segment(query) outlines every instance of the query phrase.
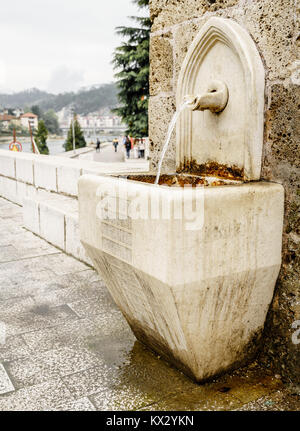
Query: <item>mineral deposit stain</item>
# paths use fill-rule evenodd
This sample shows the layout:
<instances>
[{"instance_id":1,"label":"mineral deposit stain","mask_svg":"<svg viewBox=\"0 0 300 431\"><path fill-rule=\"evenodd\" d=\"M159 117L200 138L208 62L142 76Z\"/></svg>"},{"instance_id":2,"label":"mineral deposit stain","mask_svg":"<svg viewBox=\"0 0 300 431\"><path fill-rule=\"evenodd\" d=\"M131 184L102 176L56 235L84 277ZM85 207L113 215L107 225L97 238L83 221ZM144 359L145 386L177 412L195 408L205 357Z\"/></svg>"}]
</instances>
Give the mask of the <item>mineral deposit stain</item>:
<instances>
[{"instance_id":1,"label":"mineral deposit stain","mask_svg":"<svg viewBox=\"0 0 300 431\"><path fill-rule=\"evenodd\" d=\"M203 176L213 176L219 178L231 180L236 180L240 181L244 180L244 170L236 166L228 166L218 163L214 161L209 161L204 164L199 164L194 160L189 160L185 159L184 163L178 168L178 173L185 173Z\"/></svg>"},{"instance_id":2,"label":"mineral deposit stain","mask_svg":"<svg viewBox=\"0 0 300 431\"><path fill-rule=\"evenodd\" d=\"M188 185L193 187L202 186L210 186L212 187L217 186L221 186L226 185L226 181L215 179L217 180L209 183L206 179L199 176L194 175L178 174L170 175L164 174L160 176L159 185L167 186L172 187L184 187ZM126 179L130 180L147 183L148 184L155 184L155 175L131 175Z\"/></svg>"},{"instance_id":3,"label":"mineral deposit stain","mask_svg":"<svg viewBox=\"0 0 300 431\"><path fill-rule=\"evenodd\" d=\"M248 402L252 402L263 396L267 396L282 387L281 381L273 377L255 363L234 372L228 373L205 384L198 384L194 382L167 362L158 356L138 341L132 342L125 338L97 336L89 339L89 349L104 361L107 372L107 377L110 382L111 390L116 394L113 400L109 401L109 408L116 408L120 410L175 410L190 411L197 410L231 410L238 409Z\"/></svg>"},{"instance_id":4,"label":"mineral deposit stain","mask_svg":"<svg viewBox=\"0 0 300 431\"><path fill-rule=\"evenodd\" d=\"M42 316L48 316L53 314L53 310L51 309L49 305L45 304L41 304L34 307L31 310L30 309L31 313Z\"/></svg>"}]
</instances>

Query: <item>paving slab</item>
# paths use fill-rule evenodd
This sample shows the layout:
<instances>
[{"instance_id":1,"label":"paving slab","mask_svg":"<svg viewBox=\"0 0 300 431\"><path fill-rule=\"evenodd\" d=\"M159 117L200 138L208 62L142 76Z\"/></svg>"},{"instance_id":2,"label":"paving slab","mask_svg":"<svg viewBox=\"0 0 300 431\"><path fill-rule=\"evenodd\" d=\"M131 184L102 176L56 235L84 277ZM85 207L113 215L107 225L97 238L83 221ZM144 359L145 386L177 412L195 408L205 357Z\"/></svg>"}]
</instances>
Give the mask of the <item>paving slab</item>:
<instances>
[{"instance_id":1,"label":"paving slab","mask_svg":"<svg viewBox=\"0 0 300 431\"><path fill-rule=\"evenodd\" d=\"M57 410L57 408L65 403L74 401L74 398L70 392L60 379L55 379L38 385L27 387L4 396L0 396L0 411L46 411Z\"/></svg>"},{"instance_id":2,"label":"paving slab","mask_svg":"<svg viewBox=\"0 0 300 431\"><path fill-rule=\"evenodd\" d=\"M86 397L73 401L65 402L56 406L57 407L53 410L60 411L96 411L95 407L90 400Z\"/></svg>"},{"instance_id":3,"label":"paving slab","mask_svg":"<svg viewBox=\"0 0 300 431\"><path fill-rule=\"evenodd\" d=\"M50 307L44 304L36 305L37 304L32 305L27 311L23 311L15 314L11 314L8 312L1 314L1 318L7 328L7 335L9 336L25 334L30 332L57 326L62 323L79 319L72 310L66 305L54 307Z\"/></svg>"},{"instance_id":4,"label":"paving slab","mask_svg":"<svg viewBox=\"0 0 300 431\"><path fill-rule=\"evenodd\" d=\"M0 300L2 300L24 296L31 296L39 303L47 303L50 305L61 305L93 297L99 294L99 284L102 284L94 276L93 280L88 271L83 271L81 276L81 271L78 273L68 274L61 276L57 276L51 270L51 276L49 276L49 272L43 271L38 278L34 277L25 280L21 283L16 281L16 278L11 280L7 278L3 278L3 282L1 284L1 271L0 274L0 283L1 287L0 292ZM92 273L96 274L93 270Z\"/></svg>"},{"instance_id":5,"label":"paving slab","mask_svg":"<svg viewBox=\"0 0 300 431\"><path fill-rule=\"evenodd\" d=\"M5 363L3 362L13 361L22 358L27 357L30 355L30 351L27 345L21 336L15 336L11 337L7 337L4 344L0 343L0 362Z\"/></svg>"},{"instance_id":6,"label":"paving slab","mask_svg":"<svg viewBox=\"0 0 300 431\"><path fill-rule=\"evenodd\" d=\"M5 363L5 367L9 374L12 381L17 389L20 389L24 387L31 386L46 382L52 379L65 376L76 373L101 364L100 360L96 355L85 349L65 347L64 348L56 349L41 353L33 354L28 358L24 358L11 362Z\"/></svg>"},{"instance_id":7,"label":"paving slab","mask_svg":"<svg viewBox=\"0 0 300 431\"><path fill-rule=\"evenodd\" d=\"M22 335L22 337L25 341L28 348L31 353L37 352L46 352L50 350L63 348L65 346L76 348L86 348L90 345L90 340L97 336L99 332L99 328L92 320L86 319L80 319L78 320L72 321L42 330L30 332Z\"/></svg>"}]
</instances>

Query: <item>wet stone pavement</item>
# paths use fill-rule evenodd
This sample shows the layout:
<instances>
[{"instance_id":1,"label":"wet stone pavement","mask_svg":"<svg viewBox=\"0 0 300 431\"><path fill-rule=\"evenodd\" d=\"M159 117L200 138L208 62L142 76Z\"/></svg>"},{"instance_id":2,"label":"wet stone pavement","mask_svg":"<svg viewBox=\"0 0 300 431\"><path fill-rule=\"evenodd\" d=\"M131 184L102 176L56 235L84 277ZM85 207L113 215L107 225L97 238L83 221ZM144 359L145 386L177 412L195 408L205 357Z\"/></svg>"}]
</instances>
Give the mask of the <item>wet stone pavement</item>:
<instances>
[{"instance_id":1,"label":"wet stone pavement","mask_svg":"<svg viewBox=\"0 0 300 431\"><path fill-rule=\"evenodd\" d=\"M150 410L299 410L299 394L290 388L284 387L279 376L269 375L254 363L245 369L224 376L208 384L198 385L169 365L136 341L123 317L114 304L105 286L96 272L84 264L69 256L22 228L22 208L0 198L0 411L15 410Z\"/></svg>"}]
</instances>

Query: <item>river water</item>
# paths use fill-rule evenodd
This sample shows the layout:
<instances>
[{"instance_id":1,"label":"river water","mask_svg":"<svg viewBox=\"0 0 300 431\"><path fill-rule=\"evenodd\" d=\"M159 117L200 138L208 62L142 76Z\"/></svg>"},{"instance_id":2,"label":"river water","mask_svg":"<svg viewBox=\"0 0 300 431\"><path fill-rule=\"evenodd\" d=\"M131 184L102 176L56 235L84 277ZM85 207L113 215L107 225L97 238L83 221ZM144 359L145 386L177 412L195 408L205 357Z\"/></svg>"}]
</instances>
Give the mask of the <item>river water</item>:
<instances>
[{"instance_id":1,"label":"river water","mask_svg":"<svg viewBox=\"0 0 300 431\"><path fill-rule=\"evenodd\" d=\"M50 155L55 155L64 152L63 144L64 144L66 138L59 139L48 139L47 144L49 149ZM30 138L17 138L18 141L21 142L23 148L23 152L32 152L32 148ZM0 140L0 149L5 150L9 150L9 143L12 142L12 138L8 138L7 140ZM108 135L100 135L99 138L101 142L113 141L114 137L118 138L118 136ZM90 138L86 138L86 142L89 143L92 141L95 143L95 139Z\"/></svg>"}]
</instances>

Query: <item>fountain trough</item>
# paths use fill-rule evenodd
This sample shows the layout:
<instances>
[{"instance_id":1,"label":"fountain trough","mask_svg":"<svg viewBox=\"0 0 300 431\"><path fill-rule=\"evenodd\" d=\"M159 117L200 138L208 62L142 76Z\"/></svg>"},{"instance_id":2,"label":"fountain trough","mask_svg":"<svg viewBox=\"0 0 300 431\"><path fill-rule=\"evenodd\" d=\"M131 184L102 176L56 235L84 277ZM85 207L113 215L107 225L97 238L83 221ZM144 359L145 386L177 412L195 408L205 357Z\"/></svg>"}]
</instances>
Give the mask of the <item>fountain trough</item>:
<instances>
[{"instance_id":1,"label":"fountain trough","mask_svg":"<svg viewBox=\"0 0 300 431\"><path fill-rule=\"evenodd\" d=\"M198 382L202 382L227 370L240 366L253 358L259 347L266 317L280 268L284 203L284 193L282 185L260 181L264 120L264 71L261 59L254 43L245 30L232 21L220 18L210 18L200 30L188 52L178 80L177 101L178 108L186 101L177 123L177 171L172 173L161 172L158 185L156 174L132 175L127 178L84 176L79 179L79 201L81 241L110 292L138 339Z\"/></svg>"}]
</instances>

